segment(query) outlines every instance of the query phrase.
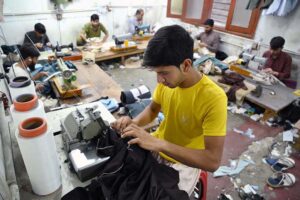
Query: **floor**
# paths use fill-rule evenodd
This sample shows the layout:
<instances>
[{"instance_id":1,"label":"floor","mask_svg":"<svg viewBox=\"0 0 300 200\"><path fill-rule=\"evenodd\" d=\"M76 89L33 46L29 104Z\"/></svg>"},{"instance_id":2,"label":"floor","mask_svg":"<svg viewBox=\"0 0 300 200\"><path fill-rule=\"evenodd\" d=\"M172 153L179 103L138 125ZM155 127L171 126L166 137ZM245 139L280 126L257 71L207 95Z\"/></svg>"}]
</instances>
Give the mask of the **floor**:
<instances>
[{"instance_id":1,"label":"floor","mask_svg":"<svg viewBox=\"0 0 300 200\"><path fill-rule=\"evenodd\" d=\"M266 184L266 180L272 173L270 167L262 162L262 158L269 153L269 147L276 141L282 141L281 128L272 128L266 125L263 125L246 117L228 112L227 134L225 144L222 161L222 165L230 166L231 160L237 160L240 158L245 158L250 159L256 164L250 164L239 174L233 177L224 176L224 177L215 178L209 173L208 181L207 200L216 200L221 193L231 194L232 199L240 199L233 183L236 185L241 186L248 184L254 185L258 187L258 192L264 196L268 200L286 199L295 200L300 199L300 183L299 181L293 186L289 188L275 189L269 188ZM146 69L133 67L128 68L109 67L105 67L105 70L124 90L128 90L134 87L144 84L153 92L156 84L156 74ZM296 162L296 167L288 171L298 177L300 177L300 172L299 168L300 164L300 154L293 153L292 157ZM254 139L241 135L233 131L234 127L241 130L253 129L255 137ZM61 192L61 190L46 198L38 198L41 199L58 199ZM23 199L38 199L27 193L22 193ZM18 181L29 179L25 177L20 177L17 173ZM20 188L21 190L30 191L30 188ZM16 165L22 166L25 164L17 162Z\"/></svg>"},{"instance_id":2,"label":"floor","mask_svg":"<svg viewBox=\"0 0 300 200\"><path fill-rule=\"evenodd\" d=\"M242 186L248 184L258 186L258 192L268 200L283 199L288 199L293 200L300 199L300 191L297 189L300 188L300 183L298 182L293 186L289 188L273 189L266 185L266 179L273 173L270 167L266 164L262 162L262 158L269 154L269 148L273 143L275 141L282 141L281 128L275 128L264 125L254 121L247 117L228 112L227 134L221 166L222 165L230 166L230 160L237 160L240 158L249 158L256 164L250 164L239 174L233 177L223 176L224 177L214 178L210 172L209 174L208 181L207 200L215 200L222 193L230 194L233 199L240 199L233 183L234 181L236 185ZM146 69L133 67L127 68L105 68L105 70L125 91L143 84L147 85L152 92L154 90L156 83L156 76L154 72L151 72ZM289 172L300 178L300 172L299 168L300 164L300 155L299 154L292 154L292 158L296 161L296 167L290 170ZM233 131L233 127L244 131L249 128L253 129L255 137L254 139L241 135Z\"/></svg>"}]
</instances>

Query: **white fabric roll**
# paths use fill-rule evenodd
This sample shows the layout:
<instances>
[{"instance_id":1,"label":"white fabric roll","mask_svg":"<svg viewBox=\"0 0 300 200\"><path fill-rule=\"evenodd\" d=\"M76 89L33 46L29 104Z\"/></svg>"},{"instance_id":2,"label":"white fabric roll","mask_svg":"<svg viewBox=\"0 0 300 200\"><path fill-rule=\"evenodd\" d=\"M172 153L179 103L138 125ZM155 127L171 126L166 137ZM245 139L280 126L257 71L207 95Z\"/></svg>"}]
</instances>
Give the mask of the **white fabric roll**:
<instances>
[{"instance_id":1,"label":"white fabric roll","mask_svg":"<svg viewBox=\"0 0 300 200\"><path fill-rule=\"evenodd\" d=\"M25 87L16 88L9 86L9 88L12 100L13 100L18 96L24 94L31 94L36 95L36 92L35 87L33 83L33 81L31 81L31 84Z\"/></svg>"},{"instance_id":2,"label":"white fabric roll","mask_svg":"<svg viewBox=\"0 0 300 200\"><path fill-rule=\"evenodd\" d=\"M34 193L38 195L47 195L57 190L61 185L61 181L60 168L56 150L56 147L53 134L48 128L47 132L38 136L30 138L26 138L21 136L17 133L17 139L19 146L25 165L32 187Z\"/></svg>"},{"instance_id":3,"label":"white fabric roll","mask_svg":"<svg viewBox=\"0 0 300 200\"><path fill-rule=\"evenodd\" d=\"M28 111L19 111L15 110L15 108L13 104L10 106L10 110L15 126L18 127L20 122L26 119L33 117L40 117L46 119L47 119L46 116L43 103L41 100L38 100L38 102L36 106L32 109Z\"/></svg>"}]
</instances>

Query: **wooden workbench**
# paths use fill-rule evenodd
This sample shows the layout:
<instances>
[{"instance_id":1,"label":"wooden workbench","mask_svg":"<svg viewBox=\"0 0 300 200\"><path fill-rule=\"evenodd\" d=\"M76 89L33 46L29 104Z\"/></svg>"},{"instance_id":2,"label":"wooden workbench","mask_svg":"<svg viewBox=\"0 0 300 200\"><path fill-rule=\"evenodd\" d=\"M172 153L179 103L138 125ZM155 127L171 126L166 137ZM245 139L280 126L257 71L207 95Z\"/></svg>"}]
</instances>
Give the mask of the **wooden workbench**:
<instances>
[{"instance_id":1,"label":"wooden workbench","mask_svg":"<svg viewBox=\"0 0 300 200\"><path fill-rule=\"evenodd\" d=\"M102 52L98 52L94 53L95 55L95 62L108 60L116 58L121 58L121 63L124 64L126 55L127 56L134 55L144 53L149 41L147 40L141 40L143 41L138 41L137 45L137 49L130 50L121 52L114 52L108 49L107 49ZM84 58L85 51L82 51L82 54ZM110 45L114 45L114 43L110 43Z\"/></svg>"},{"instance_id":2,"label":"wooden workbench","mask_svg":"<svg viewBox=\"0 0 300 200\"><path fill-rule=\"evenodd\" d=\"M75 61L73 62L79 70L76 72L77 80L78 85L86 85L87 87L82 90L82 97L77 97L66 99L61 99L59 103L65 104L88 103L98 99L101 97L106 96L113 98L115 98L118 102L119 100L122 89L114 80L101 69L98 65L94 64L83 65L81 61Z\"/></svg>"}]
</instances>

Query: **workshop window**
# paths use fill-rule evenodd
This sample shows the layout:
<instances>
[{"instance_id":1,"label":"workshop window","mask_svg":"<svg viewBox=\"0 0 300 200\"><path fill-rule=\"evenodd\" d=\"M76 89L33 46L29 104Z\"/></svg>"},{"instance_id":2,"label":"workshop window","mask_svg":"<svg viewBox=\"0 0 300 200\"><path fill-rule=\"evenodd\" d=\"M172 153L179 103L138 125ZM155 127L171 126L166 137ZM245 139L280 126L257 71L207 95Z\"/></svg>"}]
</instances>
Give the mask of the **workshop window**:
<instances>
[{"instance_id":1,"label":"workshop window","mask_svg":"<svg viewBox=\"0 0 300 200\"><path fill-rule=\"evenodd\" d=\"M253 38L259 18L260 14L260 9L248 10L246 8L248 1L244 0L168 0L167 11L167 17L176 18L180 18L184 22L196 25L202 25L204 21L208 18L214 19L215 23L215 29L222 31L250 38Z\"/></svg>"}]
</instances>

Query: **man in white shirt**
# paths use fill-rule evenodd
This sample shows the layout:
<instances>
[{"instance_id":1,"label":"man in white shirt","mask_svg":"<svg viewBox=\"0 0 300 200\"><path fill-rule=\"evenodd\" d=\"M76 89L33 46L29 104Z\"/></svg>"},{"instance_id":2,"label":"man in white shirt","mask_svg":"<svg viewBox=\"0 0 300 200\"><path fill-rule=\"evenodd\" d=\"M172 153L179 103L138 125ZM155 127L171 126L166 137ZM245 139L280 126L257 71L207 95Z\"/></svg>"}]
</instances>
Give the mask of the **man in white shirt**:
<instances>
[{"instance_id":1,"label":"man in white shirt","mask_svg":"<svg viewBox=\"0 0 300 200\"><path fill-rule=\"evenodd\" d=\"M8 74L10 80L18 76L23 76L30 77L28 69L28 67L30 71L33 71L37 62L38 58L40 55L39 51L33 46L31 45L23 45L19 50L20 56L20 60L12 66ZM45 72L40 72L31 78L33 81L38 80L44 76L48 76L49 75ZM40 91L41 90L43 89L43 84L38 83L40 84L36 84L36 90Z\"/></svg>"},{"instance_id":2,"label":"man in white shirt","mask_svg":"<svg viewBox=\"0 0 300 200\"><path fill-rule=\"evenodd\" d=\"M135 34L135 30L136 32L135 27L137 26L141 26L143 23L144 10L142 9L137 9L136 13L135 14L132 18L130 18L128 22L129 28L128 32L133 33L131 34Z\"/></svg>"}]
</instances>

